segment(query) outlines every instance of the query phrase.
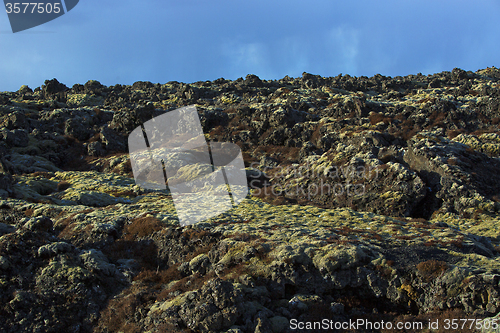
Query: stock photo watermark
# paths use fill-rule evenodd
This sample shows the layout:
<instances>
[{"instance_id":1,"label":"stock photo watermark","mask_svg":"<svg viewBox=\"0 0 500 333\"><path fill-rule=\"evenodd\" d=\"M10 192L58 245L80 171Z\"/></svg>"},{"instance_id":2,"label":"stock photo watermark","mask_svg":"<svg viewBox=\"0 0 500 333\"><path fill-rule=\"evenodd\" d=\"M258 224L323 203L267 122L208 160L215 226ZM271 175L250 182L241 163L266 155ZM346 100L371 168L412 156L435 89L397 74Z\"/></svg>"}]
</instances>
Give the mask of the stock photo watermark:
<instances>
[{"instance_id":1,"label":"stock photo watermark","mask_svg":"<svg viewBox=\"0 0 500 333\"><path fill-rule=\"evenodd\" d=\"M169 189L181 226L190 225L224 213L240 203L247 196L248 190L246 174L241 151L237 145L229 142L211 142L207 144L196 109L193 105L167 112L148 121L133 130L128 139L130 158L133 173L136 184L147 189L164 190Z\"/></svg>"},{"instance_id":2,"label":"stock photo watermark","mask_svg":"<svg viewBox=\"0 0 500 333\"><path fill-rule=\"evenodd\" d=\"M67 13L71 10L78 4L79 0L63 0L55 1L55 0L31 2L16 2L9 0L4 0L5 9L8 16L13 33L23 31L43 24L53 20Z\"/></svg>"}]
</instances>

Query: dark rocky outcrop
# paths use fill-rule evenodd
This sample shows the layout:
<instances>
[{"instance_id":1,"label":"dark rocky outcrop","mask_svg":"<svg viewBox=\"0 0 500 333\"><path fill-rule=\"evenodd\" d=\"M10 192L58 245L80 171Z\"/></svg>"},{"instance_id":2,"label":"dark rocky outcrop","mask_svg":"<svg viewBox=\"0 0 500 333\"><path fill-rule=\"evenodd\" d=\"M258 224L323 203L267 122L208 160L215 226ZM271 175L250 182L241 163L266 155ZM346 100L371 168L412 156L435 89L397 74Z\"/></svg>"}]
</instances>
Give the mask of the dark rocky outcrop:
<instances>
[{"instance_id":1,"label":"dark rocky outcrop","mask_svg":"<svg viewBox=\"0 0 500 333\"><path fill-rule=\"evenodd\" d=\"M289 321L319 321L325 318L338 322L360 319L423 322L438 319L494 317L500 310L500 233L498 229L500 206L500 70L494 67L473 72L460 69L429 75L354 77L347 75L328 77L305 73L300 77L266 80L251 74L233 81L221 78L214 81L153 83L142 81L129 85L106 86L94 80L70 88L54 79L35 89L23 85L17 92L0 92L0 319L0 332L295 332ZM155 117L188 104L196 104L207 140L236 143L242 150L250 192L241 205L194 226L181 227L169 190L146 190L135 184L129 159L127 137L134 128Z\"/></svg>"}]
</instances>

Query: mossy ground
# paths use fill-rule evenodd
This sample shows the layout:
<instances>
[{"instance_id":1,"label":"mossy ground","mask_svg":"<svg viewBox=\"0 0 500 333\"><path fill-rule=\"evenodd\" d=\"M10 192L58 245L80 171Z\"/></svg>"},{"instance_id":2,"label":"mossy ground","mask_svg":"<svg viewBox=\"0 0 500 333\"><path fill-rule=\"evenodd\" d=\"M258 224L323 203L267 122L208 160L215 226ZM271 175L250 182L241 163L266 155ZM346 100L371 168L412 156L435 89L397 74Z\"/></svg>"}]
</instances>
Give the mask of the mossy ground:
<instances>
[{"instance_id":1,"label":"mossy ground","mask_svg":"<svg viewBox=\"0 0 500 333\"><path fill-rule=\"evenodd\" d=\"M373 246L413 246L420 245L441 247L458 259L457 266L473 267L500 271L500 264L498 260L477 254L465 254L460 252L460 248L471 244L468 234L491 237L494 245L500 244L499 216L482 214L469 219L449 215L434 215L431 220L389 217L368 212L355 211L349 208L325 209L314 206L285 205L275 206L249 195L238 206L212 218L194 225L196 229L208 230L225 236L249 234L259 238L262 242L272 244L275 248L270 255L277 260L288 258L302 260L304 249L321 249L328 252L329 246L337 244L353 244ZM124 217L130 220L142 216L149 216L156 219L166 226L175 226L179 224L172 198L164 191L139 194L135 185L133 179L111 173L67 171L54 173L45 177L25 175L18 178L17 188L22 189L21 193L37 202L28 203L24 200L8 199L2 202L20 211L29 211L32 216L48 215L55 217L55 227L63 223L70 226L75 232L85 230L100 230L100 226L110 222L119 217ZM102 202L102 195L112 200L103 207L81 204L67 199L64 204L51 204L42 200L59 195L63 201L71 193L89 193L95 193L94 199ZM62 181L68 182L71 186L61 192L57 192L57 184ZM446 223L449 227L442 227L440 223Z\"/></svg>"}]
</instances>

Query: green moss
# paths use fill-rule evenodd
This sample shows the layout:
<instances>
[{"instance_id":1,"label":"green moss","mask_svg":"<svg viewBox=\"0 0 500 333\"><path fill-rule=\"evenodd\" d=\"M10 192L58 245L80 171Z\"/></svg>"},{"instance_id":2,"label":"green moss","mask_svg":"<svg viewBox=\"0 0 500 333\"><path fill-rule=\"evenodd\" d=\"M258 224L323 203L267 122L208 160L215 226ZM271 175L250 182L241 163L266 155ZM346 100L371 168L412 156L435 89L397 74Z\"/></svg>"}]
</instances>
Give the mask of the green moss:
<instances>
[{"instance_id":1,"label":"green moss","mask_svg":"<svg viewBox=\"0 0 500 333\"><path fill-rule=\"evenodd\" d=\"M158 302L154 304L153 305L150 309L151 312L163 312L167 310L172 307L179 306L186 303L191 295L196 294L196 291L188 291L178 296L171 300L163 302Z\"/></svg>"},{"instance_id":2,"label":"green moss","mask_svg":"<svg viewBox=\"0 0 500 333\"><path fill-rule=\"evenodd\" d=\"M84 282L92 277L89 271L85 269L78 266L71 266L61 263L57 261L51 261L49 265L42 270L41 276L46 276L59 282L56 283L64 282L68 282L72 284Z\"/></svg>"},{"instance_id":3,"label":"green moss","mask_svg":"<svg viewBox=\"0 0 500 333\"><path fill-rule=\"evenodd\" d=\"M447 296L450 297L454 297L459 295L461 291L461 288L457 285L452 285L447 288Z\"/></svg>"},{"instance_id":4,"label":"green moss","mask_svg":"<svg viewBox=\"0 0 500 333\"><path fill-rule=\"evenodd\" d=\"M418 297L418 294L413 287L409 284L406 284L406 283L402 285L398 289L398 291L406 293L410 299L415 301Z\"/></svg>"},{"instance_id":5,"label":"green moss","mask_svg":"<svg viewBox=\"0 0 500 333\"><path fill-rule=\"evenodd\" d=\"M125 198L119 197L115 197L105 193L94 191L86 191L75 189L67 189L62 198L64 200L70 200L82 205L96 207L102 207L111 205L119 203L128 203L131 201Z\"/></svg>"},{"instance_id":6,"label":"green moss","mask_svg":"<svg viewBox=\"0 0 500 333\"><path fill-rule=\"evenodd\" d=\"M93 106L100 106L104 104L104 98L100 96L85 94L69 94L67 97L67 102L68 106L72 107Z\"/></svg>"},{"instance_id":7,"label":"green moss","mask_svg":"<svg viewBox=\"0 0 500 333\"><path fill-rule=\"evenodd\" d=\"M213 170L211 165L196 163L198 164L190 164L182 167L178 170L176 176L171 180L175 179L175 181L184 182L188 182L212 174Z\"/></svg>"},{"instance_id":8,"label":"green moss","mask_svg":"<svg viewBox=\"0 0 500 333\"><path fill-rule=\"evenodd\" d=\"M474 135L460 134L452 140L466 145L475 150L486 154L492 157L498 157L500 154L500 136L495 133L485 133L479 136Z\"/></svg>"}]
</instances>

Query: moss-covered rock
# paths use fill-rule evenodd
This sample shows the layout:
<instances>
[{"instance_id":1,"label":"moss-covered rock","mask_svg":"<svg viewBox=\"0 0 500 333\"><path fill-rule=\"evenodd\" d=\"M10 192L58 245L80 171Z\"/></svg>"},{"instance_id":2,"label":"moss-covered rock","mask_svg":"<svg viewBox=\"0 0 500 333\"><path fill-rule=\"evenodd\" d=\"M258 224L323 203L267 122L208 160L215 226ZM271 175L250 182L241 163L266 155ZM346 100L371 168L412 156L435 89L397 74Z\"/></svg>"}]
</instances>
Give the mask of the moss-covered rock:
<instances>
[{"instance_id":1,"label":"moss-covered rock","mask_svg":"<svg viewBox=\"0 0 500 333\"><path fill-rule=\"evenodd\" d=\"M111 205L119 203L130 203L130 200L123 198L119 197L115 197L108 194L95 191L89 191L79 190L81 191L73 190L69 190L63 195L62 199L72 201L82 205L94 207L102 207Z\"/></svg>"},{"instance_id":2,"label":"moss-covered rock","mask_svg":"<svg viewBox=\"0 0 500 333\"><path fill-rule=\"evenodd\" d=\"M88 94L68 94L67 99L67 103L69 107L73 107L94 106L100 106L104 104L104 97Z\"/></svg>"}]
</instances>

